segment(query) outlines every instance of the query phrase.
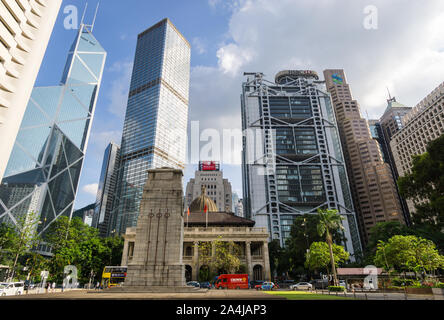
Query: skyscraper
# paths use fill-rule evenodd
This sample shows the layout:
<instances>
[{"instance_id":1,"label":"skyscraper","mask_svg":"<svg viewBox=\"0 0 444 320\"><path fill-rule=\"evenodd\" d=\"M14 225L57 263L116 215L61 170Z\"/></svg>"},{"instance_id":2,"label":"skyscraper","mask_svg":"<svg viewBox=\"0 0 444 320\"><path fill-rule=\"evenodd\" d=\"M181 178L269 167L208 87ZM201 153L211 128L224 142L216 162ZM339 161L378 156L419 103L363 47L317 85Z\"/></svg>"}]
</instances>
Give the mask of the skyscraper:
<instances>
[{"instance_id":1,"label":"skyscraper","mask_svg":"<svg viewBox=\"0 0 444 320\"><path fill-rule=\"evenodd\" d=\"M372 138L367 120L362 118L358 102L353 99L350 88L343 70L325 70L324 75L328 92L331 94L347 165L355 207L360 225L362 239L365 244L367 243L371 228L379 222L396 221L405 222L394 179L389 165L384 162L378 142Z\"/></svg>"},{"instance_id":2,"label":"skyscraper","mask_svg":"<svg viewBox=\"0 0 444 320\"><path fill-rule=\"evenodd\" d=\"M15 223L16 217L34 211L40 215L39 233L43 232L60 216L71 216L75 197L88 140L106 57L106 52L92 34L89 26L82 25L70 50L60 86L34 88L24 116L0 188L0 219Z\"/></svg>"},{"instance_id":3,"label":"skyscraper","mask_svg":"<svg viewBox=\"0 0 444 320\"><path fill-rule=\"evenodd\" d=\"M0 182L3 176L30 96L53 29L62 0L40 1L0 1L0 14L1 18L0 31L0 136Z\"/></svg>"},{"instance_id":4,"label":"skyscraper","mask_svg":"<svg viewBox=\"0 0 444 320\"><path fill-rule=\"evenodd\" d=\"M427 144L431 141L436 139L444 134L444 81L419 103L403 118L402 122L403 128L393 135L390 144L397 170L400 176L403 176L410 173L413 166L413 156L422 154L427 152ZM416 211L414 201L407 201L411 214Z\"/></svg>"},{"instance_id":5,"label":"skyscraper","mask_svg":"<svg viewBox=\"0 0 444 320\"><path fill-rule=\"evenodd\" d=\"M120 154L120 147L112 141L105 150L101 173L96 200L94 216L92 222L92 227L99 229L100 236L105 237L110 235L113 230L110 231L112 206L113 204L119 164Z\"/></svg>"},{"instance_id":6,"label":"skyscraper","mask_svg":"<svg viewBox=\"0 0 444 320\"><path fill-rule=\"evenodd\" d=\"M248 131L243 140L243 201L245 217L255 220L257 227L265 227L269 230L271 238L279 240L282 246L289 236L293 220L300 214L317 214L317 208L337 209L344 218L343 223L346 240L345 247L352 255L361 252L361 244L350 192L346 170L333 108L330 98L323 85L314 71L287 70L278 73L273 83L264 79L261 73L251 74L243 85L242 98L242 128Z\"/></svg>"},{"instance_id":7,"label":"skyscraper","mask_svg":"<svg viewBox=\"0 0 444 320\"><path fill-rule=\"evenodd\" d=\"M121 156L116 199L113 210L115 221L113 228L120 234L124 233L127 227L133 227L137 224L140 202L144 185L148 177L147 170L151 168L170 167L184 170L186 158L186 147L191 48L189 43L176 28L169 19L164 19L138 35L138 38L132 76L121 145Z\"/></svg>"},{"instance_id":8,"label":"skyscraper","mask_svg":"<svg viewBox=\"0 0 444 320\"><path fill-rule=\"evenodd\" d=\"M206 195L214 201L220 212L235 212L232 209L232 189L231 184L228 180L223 178L223 172L219 169L221 165L217 162L211 161L201 161L199 164L199 170L195 172L195 177L188 182L185 192L185 202L187 207L189 207L193 200L197 198L201 194L202 186L206 187Z\"/></svg>"}]
</instances>

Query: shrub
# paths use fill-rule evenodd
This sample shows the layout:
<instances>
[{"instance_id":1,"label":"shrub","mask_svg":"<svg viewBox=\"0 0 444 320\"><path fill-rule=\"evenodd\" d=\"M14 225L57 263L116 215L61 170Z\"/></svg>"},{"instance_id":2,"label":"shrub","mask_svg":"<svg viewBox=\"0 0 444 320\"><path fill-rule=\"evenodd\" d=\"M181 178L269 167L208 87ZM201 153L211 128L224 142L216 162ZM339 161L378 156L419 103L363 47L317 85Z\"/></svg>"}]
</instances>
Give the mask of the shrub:
<instances>
[{"instance_id":1,"label":"shrub","mask_svg":"<svg viewBox=\"0 0 444 320\"><path fill-rule=\"evenodd\" d=\"M416 280L412 279L405 279L399 278L396 278L392 279L392 286L398 286L396 287L407 286L416 286L414 287L420 286L420 282Z\"/></svg>"},{"instance_id":2,"label":"shrub","mask_svg":"<svg viewBox=\"0 0 444 320\"><path fill-rule=\"evenodd\" d=\"M444 283L438 283L436 286L436 288L439 288L444 289Z\"/></svg>"},{"instance_id":3,"label":"shrub","mask_svg":"<svg viewBox=\"0 0 444 320\"><path fill-rule=\"evenodd\" d=\"M345 291L345 288L341 286L329 286L328 289L329 291L334 292L341 292Z\"/></svg>"}]
</instances>

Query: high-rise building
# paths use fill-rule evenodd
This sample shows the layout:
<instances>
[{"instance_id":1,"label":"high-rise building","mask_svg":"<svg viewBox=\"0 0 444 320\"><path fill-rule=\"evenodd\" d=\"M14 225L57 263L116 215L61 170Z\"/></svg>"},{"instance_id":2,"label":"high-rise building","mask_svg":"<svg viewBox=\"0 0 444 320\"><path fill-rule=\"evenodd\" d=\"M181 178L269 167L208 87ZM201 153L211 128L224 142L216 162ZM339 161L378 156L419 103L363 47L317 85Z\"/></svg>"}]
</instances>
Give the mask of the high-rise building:
<instances>
[{"instance_id":1,"label":"high-rise building","mask_svg":"<svg viewBox=\"0 0 444 320\"><path fill-rule=\"evenodd\" d=\"M92 227L99 229L100 236L105 237L109 236L113 230L110 230L110 225L112 225L111 216L113 202L114 200L115 190L119 165L120 152L120 148L116 143L111 142L106 149L104 155L97 195L95 206L95 211L92 223Z\"/></svg>"},{"instance_id":2,"label":"high-rise building","mask_svg":"<svg viewBox=\"0 0 444 320\"><path fill-rule=\"evenodd\" d=\"M189 43L176 28L169 19L164 19L138 35L135 57L121 145L121 156L116 200L112 210L115 217L113 228L119 234L125 233L126 227L136 227L143 187L148 177L147 170L152 168L169 167L180 169L184 169L186 160L186 151L191 48Z\"/></svg>"},{"instance_id":3,"label":"high-rise building","mask_svg":"<svg viewBox=\"0 0 444 320\"><path fill-rule=\"evenodd\" d=\"M80 218L83 222L84 223L90 226L92 226L93 221L94 217L95 208L95 204L91 204L83 208L76 210L72 213L72 218L76 218L74 217Z\"/></svg>"},{"instance_id":4,"label":"high-rise building","mask_svg":"<svg viewBox=\"0 0 444 320\"><path fill-rule=\"evenodd\" d=\"M355 207L360 226L361 234L364 243L367 243L371 228L379 222L396 221L405 222L394 179L389 164L384 162L378 142L372 138L367 120L362 117L358 102L354 100L343 69L325 70L324 75L328 92L331 94L347 165Z\"/></svg>"},{"instance_id":5,"label":"high-rise building","mask_svg":"<svg viewBox=\"0 0 444 320\"><path fill-rule=\"evenodd\" d=\"M444 134L444 81L407 114L402 121L403 128L392 136L390 144L397 170L400 176L404 176L410 173L413 165L412 157L427 152L427 144ZM414 202L407 201L411 213L415 212Z\"/></svg>"},{"instance_id":6,"label":"high-rise building","mask_svg":"<svg viewBox=\"0 0 444 320\"><path fill-rule=\"evenodd\" d=\"M60 85L49 87L34 87L25 113L0 188L0 218L14 224L18 215L27 215L31 210L39 214L41 222L38 229L40 234L44 232L52 222L62 215L71 217L74 202L92 123L106 57L106 52L92 34L89 26L81 25L74 42L70 49Z\"/></svg>"},{"instance_id":7,"label":"high-rise building","mask_svg":"<svg viewBox=\"0 0 444 320\"><path fill-rule=\"evenodd\" d=\"M243 203L242 199L239 199L235 205L235 209L234 212L236 216L241 217L245 217L244 214L243 207Z\"/></svg>"},{"instance_id":8,"label":"high-rise building","mask_svg":"<svg viewBox=\"0 0 444 320\"><path fill-rule=\"evenodd\" d=\"M186 187L186 206L189 207L192 201L200 195L203 186L205 187L207 196L213 200L220 212L232 212L232 189L231 184L228 180L223 178L223 173L220 169L219 162L203 161L199 163L199 170L195 172L195 178L189 181Z\"/></svg>"},{"instance_id":9,"label":"high-rise building","mask_svg":"<svg viewBox=\"0 0 444 320\"><path fill-rule=\"evenodd\" d=\"M3 177L28 102L56 20L62 0L41 1L35 0L25 0L21 1L0 1L0 15L1 19L0 30L0 136L0 182Z\"/></svg>"},{"instance_id":10,"label":"high-rise building","mask_svg":"<svg viewBox=\"0 0 444 320\"><path fill-rule=\"evenodd\" d=\"M289 235L294 219L300 214L317 214L318 208L336 209L344 218L343 223L346 249L353 255L361 251L361 244L350 192L344 159L334 112L330 97L315 71L302 71L291 70L278 73L273 83L264 79L262 73L250 74L242 89L242 127L246 132L243 141L242 169L243 179L243 207L245 217L255 220L257 227L266 227L269 231L271 238L279 240L282 246Z\"/></svg>"}]
</instances>

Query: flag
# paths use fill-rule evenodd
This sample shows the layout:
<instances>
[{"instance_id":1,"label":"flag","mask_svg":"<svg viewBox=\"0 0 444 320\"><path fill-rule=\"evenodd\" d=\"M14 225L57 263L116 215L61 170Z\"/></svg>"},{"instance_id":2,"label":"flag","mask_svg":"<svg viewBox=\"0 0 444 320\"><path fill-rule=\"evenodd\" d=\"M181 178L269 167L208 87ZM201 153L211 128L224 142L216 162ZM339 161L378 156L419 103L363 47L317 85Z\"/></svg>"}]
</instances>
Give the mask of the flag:
<instances>
[{"instance_id":1,"label":"flag","mask_svg":"<svg viewBox=\"0 0 444 320\"><path fill-rule=\"evenodd\" d=\"M187 214L189 217L190 215L190 209L188 207Z\"/></svg>"},{"instance_id":2,"label":"flag","mask_svg":"<svg viewBox=\"0 0 444 320\"><path fill-rule=\"evenodd\" d=\"M204 213L207 213L208 209L206 202L204 208Z\"/></svg>"}]
</instances>

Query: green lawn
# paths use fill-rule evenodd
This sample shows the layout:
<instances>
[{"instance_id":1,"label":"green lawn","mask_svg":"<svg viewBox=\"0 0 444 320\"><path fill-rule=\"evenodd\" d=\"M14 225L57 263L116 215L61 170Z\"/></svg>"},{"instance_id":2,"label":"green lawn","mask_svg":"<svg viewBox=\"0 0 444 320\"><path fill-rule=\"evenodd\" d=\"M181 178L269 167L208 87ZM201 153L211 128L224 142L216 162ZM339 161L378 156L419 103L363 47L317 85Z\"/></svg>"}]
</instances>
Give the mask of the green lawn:
<instances>
[{"instance_id":1,"label":"green lawn","mask_svg":"<svg viewBox=\"0 0 444 320\"><path fill-rule=\"evenodd\" d=\"M316 294L308 292L300 291L268 291L265 293L281 296L289 300L353 300L353 298L350 298L333 295L328 295Z\"/></svg>"}]
</instances>

